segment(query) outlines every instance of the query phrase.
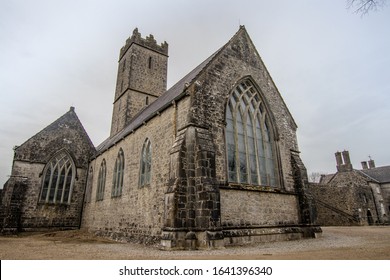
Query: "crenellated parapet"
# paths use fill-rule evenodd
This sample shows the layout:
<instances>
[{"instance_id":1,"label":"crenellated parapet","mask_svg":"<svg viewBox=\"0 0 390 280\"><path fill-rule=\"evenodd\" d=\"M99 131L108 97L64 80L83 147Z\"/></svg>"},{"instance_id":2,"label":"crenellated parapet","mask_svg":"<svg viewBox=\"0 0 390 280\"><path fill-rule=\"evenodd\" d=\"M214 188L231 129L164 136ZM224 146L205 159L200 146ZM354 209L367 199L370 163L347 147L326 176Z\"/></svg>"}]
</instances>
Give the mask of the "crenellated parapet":
<instances>
[{"instance_id":1,"label":"crenellated parapet","mask_svg":"<svg viewBox=\"0 0 390 280\"><path fill-rule=\"evenodd\" d=\"M145 38L142 38L141 34L138 30L138 28L135 28L131 37L130 37L126 40L126 44L122 48L121 47L119 60L123 57L126 52L130 47L133 43L137 44L165 55L168 56L168 43L165 41L159 45L152 34L151 34Z\"/></svg>"}]
</instances>

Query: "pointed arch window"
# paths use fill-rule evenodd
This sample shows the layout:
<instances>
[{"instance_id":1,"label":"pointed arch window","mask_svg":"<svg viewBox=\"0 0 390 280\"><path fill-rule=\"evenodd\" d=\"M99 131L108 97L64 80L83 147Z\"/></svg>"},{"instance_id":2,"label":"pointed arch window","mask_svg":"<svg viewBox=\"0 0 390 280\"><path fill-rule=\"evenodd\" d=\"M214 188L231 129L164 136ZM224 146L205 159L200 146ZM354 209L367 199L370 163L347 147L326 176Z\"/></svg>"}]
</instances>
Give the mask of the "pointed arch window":
<instances>
[{"instance_id":1,"label":"pointed arch window","mask_svg":"<svg viewBox=\"0 0 390 280\"><path fill-rule=\"evenodd\" d=\"M112 197L116 197L121 196L122 192L123 183L124 163L124 156L123 151L121 148L120 150L117 157L114 168L113 178Z\"/></svg>"},{"instance_id":2,"label":"pointed arch window","mask_svg":"<svg viewBox=\"0 0 390 280\"><path fill-rule=\"evenodd\" d=\"M99 170L97 186L96 201L100 201L103 200L104 196L105 185L106 179L106 162L104 158L100 166Z\"/></svg>"},{"instance_id":3,"label":"pointed arch window","mask_svg":"<svg viewBox=\"0 0 390 280\"><path fill-rule=\"evenodd\" d=\"M151 143L149 139L146 139L143 146L141 154L140 169L140 174L139 185L142 187L150 184L151 174L151 160L152 158Z\"/></svg>"},{"instance_id":4,"label":"pointed arch window","mask_svg":"<svg viewBox=\"0 0 390 280\"><path fill-rule=\"evenodd\" d=\"M87 179L87 183L85 197L85 201L86 203L90 203L91 201L92 192L93 176L93 170L92 165L89 170L88 176Z\"/></svg>"},{"instance_id":5,"label":"pointed arch window","mask_svg":"<svg viewBox=\"0 0 390 280\"><path fill-rule=\"evenodd\" d=\"M72 159L64 150L53 157L47 164L44 170L42 188L40 198L40 202L51 203L69 204L71 201L71 196L74 183L75 179L76 171L75 165Z\"/></svg>"},{"instance_id":6,"label":"pointed arch window","mask_svg":"<svg viewBox=\"0 0 390 280\"><path fill-rule=\"evenodd\" d=\"M242 183L246 184L270 186L274 187L277 186L275 152L273 136L269 128L269 118L267 114L258 91L250 81L246 80L238 85L233 91L227 105L226 112L226 142L228 175L228 181L234 183Z\"/></svg>"}]
</instances>

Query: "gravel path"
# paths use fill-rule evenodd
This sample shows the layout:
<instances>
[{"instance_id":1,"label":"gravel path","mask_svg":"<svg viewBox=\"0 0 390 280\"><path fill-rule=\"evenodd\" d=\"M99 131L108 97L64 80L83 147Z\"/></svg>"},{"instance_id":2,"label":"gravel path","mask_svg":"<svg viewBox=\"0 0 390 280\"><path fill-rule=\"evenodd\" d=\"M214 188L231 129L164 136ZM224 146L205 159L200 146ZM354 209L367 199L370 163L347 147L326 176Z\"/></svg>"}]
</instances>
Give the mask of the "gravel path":
<instances>
[{"instance_id":1,"label":"gravel path","mask_svg":"<svg viewBox=\"0 0 390 280\"><path fill-rule=\"evenodd\" d=\"M118 243L105 239L96 237L82 231L72 231L48 233L25 233L18 236L0 236L0 259L123 259L254 259L377 259L390 260L390 227L323 227L323 234L321 238L268 243L234 247L228 247L222 250L178 251L161 251L155 246L145 246L140 244L126 243Z\"/></svg>"}]
</instances>

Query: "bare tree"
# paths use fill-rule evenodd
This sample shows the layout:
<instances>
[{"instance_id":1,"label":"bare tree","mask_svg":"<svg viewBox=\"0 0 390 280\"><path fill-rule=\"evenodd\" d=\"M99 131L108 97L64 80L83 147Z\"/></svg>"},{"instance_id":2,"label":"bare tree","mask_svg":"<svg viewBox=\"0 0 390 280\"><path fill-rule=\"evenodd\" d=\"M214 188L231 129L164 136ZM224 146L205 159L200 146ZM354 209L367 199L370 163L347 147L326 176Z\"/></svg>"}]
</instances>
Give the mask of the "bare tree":
<instances>
[{"instance_id":1,"label":"bare tree","mask_svg":"<svg viewBox=\"0 0 390 280\"><path fill-rule=\"evenodd\" d=\"M347 0L347 5L348 9L354 9L354 12L358 14L364 15L370 12L371 11L375 11L379 8L381 8L385 5L387 0Z\"/></svg>"}]
</instances>

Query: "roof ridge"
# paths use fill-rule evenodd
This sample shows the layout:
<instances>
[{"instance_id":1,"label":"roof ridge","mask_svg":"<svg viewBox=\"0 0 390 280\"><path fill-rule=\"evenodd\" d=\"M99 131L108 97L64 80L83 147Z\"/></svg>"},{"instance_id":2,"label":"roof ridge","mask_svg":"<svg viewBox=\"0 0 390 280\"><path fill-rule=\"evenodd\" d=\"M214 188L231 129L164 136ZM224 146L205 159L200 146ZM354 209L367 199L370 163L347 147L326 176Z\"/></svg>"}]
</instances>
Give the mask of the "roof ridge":
<instances>
[{"instance_id":1,"label":"roof ridge","mask_svg":"<svg viewBox=\"0 0 390 280\"><path fill-rule=\"evenodd\" d=\"M30 137L21 144L17 146L14 148L15 150L21 147L29 141L35 137L40 133L44 131L49 127L60 120L61 119L66 115L71 112L75 112L74 109L76 109L72 106L73 107L70 107L69 111L68 111L49 124L45 126L45 127L41 129L36 133Z\"/></svg>"},{"instance_id":2,"label":"roof ridge","mask_svg":"<svg viewBox=\"0 0 390 280\"><path fill-rule=\"evenodd\" d=\"M74 119L75 118L82 129L83 132L87 138L91 147L92 147L96 150L94 145L92 141L89 136L75 111L75 107L71 106L69 110L65 113L49 124L44 127L44 128L40 130L21 144L16 147L15 146L15 150L19 149L31 140L36 137L41 133L49 129L49 127L59 122L63 119L68 115L73 115Z\"/></svg>"}]
</instances>

